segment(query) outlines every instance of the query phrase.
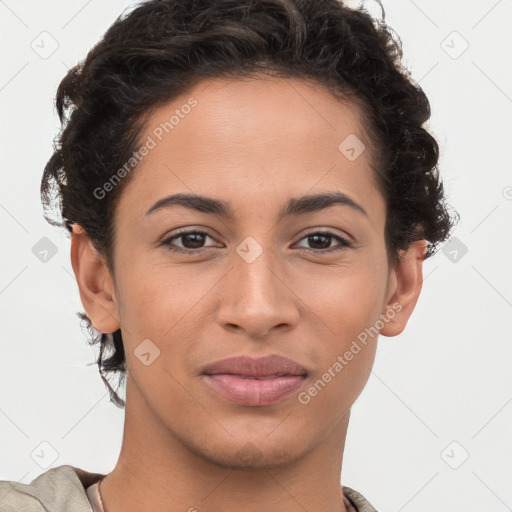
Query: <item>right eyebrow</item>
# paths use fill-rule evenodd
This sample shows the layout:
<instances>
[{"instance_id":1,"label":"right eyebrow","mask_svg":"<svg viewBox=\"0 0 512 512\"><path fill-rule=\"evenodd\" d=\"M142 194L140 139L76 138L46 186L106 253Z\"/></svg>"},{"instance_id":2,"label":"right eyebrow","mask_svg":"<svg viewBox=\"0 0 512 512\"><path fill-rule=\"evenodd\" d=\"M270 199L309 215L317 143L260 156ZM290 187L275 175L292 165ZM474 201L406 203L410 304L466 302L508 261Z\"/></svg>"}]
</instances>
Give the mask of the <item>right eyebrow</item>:
<instances>
[{"instance_id":1,"label":"right eyebrow","mask_svg":"<svg viewBox=\"0 0 512 512\"><path fill-rule=\"evenodd\" d=\"M357 203L348 195L338 191L330 191L312 195L307 195L297 198L291 198L280 212L278 216L279 220L286 216L297 215L319 211L337 205L346 206L368 217L367 213L362 206ZM176 205L192 209L204 213L212 214L231 219L234 217L234 211L230 203L226 201L195 194L172 194L164 197L157 201L146 213L146 216L160 210Z\"/></svg>"}]
</instances>

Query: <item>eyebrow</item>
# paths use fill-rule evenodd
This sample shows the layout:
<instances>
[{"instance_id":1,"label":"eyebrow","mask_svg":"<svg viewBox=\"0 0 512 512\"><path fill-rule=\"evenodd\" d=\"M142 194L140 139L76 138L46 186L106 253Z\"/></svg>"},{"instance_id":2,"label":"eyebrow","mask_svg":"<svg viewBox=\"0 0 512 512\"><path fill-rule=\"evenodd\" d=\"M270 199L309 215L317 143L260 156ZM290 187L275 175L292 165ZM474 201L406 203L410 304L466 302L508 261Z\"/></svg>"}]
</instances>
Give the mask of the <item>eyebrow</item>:
<instances>
[{"instance_id":1,"label":"eyebrow","mask_svg":"<svg viewBox=\"0 0 512 512\"><path fill-rule=\"evenodd\" d=\"M280 212L278 217L280 221L285 216L299 215L319 211L335 205L347 206L353 210L367 217L369 216L362 206L357 203L349 196L341 192L327 192L311 195L307 195L297 198L291 198ZM149 215L163 209L176 205L195 210L204 213L220 216L229 219L234 218L234 211L229 202L195 194L184 194L180 193L166 196L159 200L147 210L146 215Z\"/></svg>"}]
</instances>

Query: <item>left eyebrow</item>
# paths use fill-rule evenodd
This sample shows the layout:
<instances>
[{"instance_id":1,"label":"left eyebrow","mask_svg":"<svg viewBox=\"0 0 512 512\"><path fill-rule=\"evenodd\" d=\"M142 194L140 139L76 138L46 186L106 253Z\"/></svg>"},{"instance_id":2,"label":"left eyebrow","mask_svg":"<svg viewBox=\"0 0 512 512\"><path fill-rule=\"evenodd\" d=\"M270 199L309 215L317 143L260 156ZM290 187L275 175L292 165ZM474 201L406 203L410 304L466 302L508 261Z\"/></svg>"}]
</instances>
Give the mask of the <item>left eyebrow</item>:
<instances>
[{"instance_id":1,"label":"left eyebrow","mask_svg":"<svg viewBox=\"0 0 512 512\"><path fill-rule=\"evenodd\" d=\"M357 203L349 196L341 192L327 192L311 195L307 195L297 198L291 198L280 212L278 216L279 221L286 216L299 215L312 212L316 212L337 205L346 206L359 213L367 217L369 216L362 206ZM211 214L231 219L234 217L234 210L229 202L195 194L173 194L165 197L157 201L154 205L150 207L146 213L148 215L162 209L176 205L195 210L204 213Z\"/></svg>"}]
</instances>

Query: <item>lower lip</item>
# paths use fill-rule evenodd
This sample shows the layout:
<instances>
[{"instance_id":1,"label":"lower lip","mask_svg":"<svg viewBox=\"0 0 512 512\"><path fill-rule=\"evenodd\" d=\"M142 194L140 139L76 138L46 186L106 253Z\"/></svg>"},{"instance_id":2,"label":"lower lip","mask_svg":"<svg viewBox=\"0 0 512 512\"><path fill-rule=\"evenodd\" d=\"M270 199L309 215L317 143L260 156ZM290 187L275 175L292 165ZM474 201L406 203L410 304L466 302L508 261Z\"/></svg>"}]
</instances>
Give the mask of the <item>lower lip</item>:
<instances>
[{"instance_id":1,"label":"lower lip","mask_svg":"<svg viewBox=\"0 0 512 512\"><path fill-rule=\"evenodd\" d=\"M228 374L217 374L215 375L205 375L206 379L210 386L225 398L237 404L253 406L262 406L271 404L279 401L287 397L299 388L305 380L305 376L282 376L267 378L244 378L239 376Z\"/></svg>"}]
</instances>

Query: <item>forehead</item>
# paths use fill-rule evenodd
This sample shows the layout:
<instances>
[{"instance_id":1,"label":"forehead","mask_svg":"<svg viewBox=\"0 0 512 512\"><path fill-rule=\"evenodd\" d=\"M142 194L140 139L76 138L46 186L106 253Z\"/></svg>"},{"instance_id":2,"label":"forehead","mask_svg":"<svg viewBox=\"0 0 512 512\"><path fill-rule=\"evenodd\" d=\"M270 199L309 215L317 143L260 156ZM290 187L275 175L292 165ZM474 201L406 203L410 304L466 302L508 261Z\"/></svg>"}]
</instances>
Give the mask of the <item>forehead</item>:
<instances>
[{"instance_id":1,"label":"forehead","mask_svg":"<svg viewBox=\"0 0 512 512\"><path fill-rule=\"evenodd\" d=\"M328 153L338 158L340 154L338 144L349 135L357 136L360 140L366 139L359 110L353 103L336 98L320 84L295 78L280 78L261 75L254 78L240 78L236 79L220 78L202 81L173 101L154 112L146 126L146 132L152 133L171 119L173 113L179 114L181 110L187 110L188 114L181 114L177 124L173 126L171 131L162 133L163 139L173 138L177 145L184 139L195 139L197 145L212 144L220 150L228 147L246 152L252 149L258 151L264 143L267 150L281 154L288 149L299 154L316 153L316 149L329 149ZM201 149L194 144L194 152L187 157L200 156ZM193 109L186 108L192 97L197 104ZM279 156L271 152L272 157ZM299 144L308 141L306 145Z\"/></svg>"},{"instance_id":2,"label":"forehead","mask_svg":"<svg viewBox=\"0 0 512 512\"><path fill-rule=\"evenodd\" d=\"M370 151L365 149L355 160L352 153L346 153L347 146L353 147L357 153L369 146L358 107L347 101L342 102L319 84L294 78L261 77L255 78L202 80L185 93L155 110L147 120L140 138L142 142L152 140L152 148L138 165L135 174L126 191L131 205L135 202L146 209L166 193L189 192L221 198L235 194L268 201L281 195L295 196L327 190L337 190L357 196L360 201L374 202L377 186L374 172L370 166Z\"/></svg>"}]
</instances>

